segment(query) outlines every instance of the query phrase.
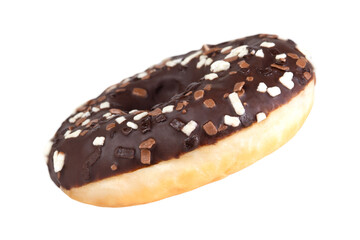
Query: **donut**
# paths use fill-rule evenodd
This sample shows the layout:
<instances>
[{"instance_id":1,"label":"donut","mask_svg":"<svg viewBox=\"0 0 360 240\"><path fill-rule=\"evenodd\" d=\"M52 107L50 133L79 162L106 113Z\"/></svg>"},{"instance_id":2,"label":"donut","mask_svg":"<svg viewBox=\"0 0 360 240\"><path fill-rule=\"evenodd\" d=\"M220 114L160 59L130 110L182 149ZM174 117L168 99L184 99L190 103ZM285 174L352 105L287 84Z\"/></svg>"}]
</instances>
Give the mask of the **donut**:
<instances>
[{"instance_id":1,"label":"donut","mask_svg":"<svg viewBox=\"0 0 360 240\"><path fill-rule=\"evenodd\" d=\"M123 80L119 83L109 87L96 98L91 99L79 107L64 121L51 140L47 156L47 166L52 181L65 193L72 198L81 202L98 206L111 207L120 207L148 203L186 192L223 178L248 166L274 151L287 142L300 128L309 114L314 98L315 75L313 66L292 40L284 40L275 35L259 34L214 45L204 44L201 49L166 59L142 72Z\"/></svg>"}]
</instances>

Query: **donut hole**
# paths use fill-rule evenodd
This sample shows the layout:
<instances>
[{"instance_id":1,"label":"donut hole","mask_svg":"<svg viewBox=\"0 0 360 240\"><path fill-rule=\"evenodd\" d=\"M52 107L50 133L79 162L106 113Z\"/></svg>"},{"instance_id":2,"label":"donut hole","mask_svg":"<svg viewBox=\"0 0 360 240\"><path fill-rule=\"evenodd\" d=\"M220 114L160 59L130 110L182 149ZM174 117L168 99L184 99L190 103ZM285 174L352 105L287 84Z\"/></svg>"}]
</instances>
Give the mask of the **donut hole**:
<instances>
[{"instance_id":1,"label":"donut hole","mask_svg":"<svg viewBox=\"0 0 360 240\"><path fill-rule=\"evenodd\" d=\"M180 93L184 92L186 85L182 84L178 79L168 78L164 78L157 81L146 82L146 80L140 84L137 84L136 88L142 88L147 90L147 97L142 97L131 95L131 92L129 91L130 95L119 93L110 94L112 106L128 112L135 109L140 110L150 111L154 109L159 106L164 105L173 99L179 96L179 92Z\"/></svg>"},{"instance_id":2,"label":"donut hole","mask_svg":"<svg viewBox=\"0 0 360 240\"><path fill-rule=\"evenodd\" d=\"M179 82L177 81L169 80L171 81L163 81L159 83L156 87L153 92L153 102L152 106L148 109L145 110L151 110L151 108L162 103L165 103L169 101L176 95L183 90L181 87Z\"/></svg>"}]
</instances>

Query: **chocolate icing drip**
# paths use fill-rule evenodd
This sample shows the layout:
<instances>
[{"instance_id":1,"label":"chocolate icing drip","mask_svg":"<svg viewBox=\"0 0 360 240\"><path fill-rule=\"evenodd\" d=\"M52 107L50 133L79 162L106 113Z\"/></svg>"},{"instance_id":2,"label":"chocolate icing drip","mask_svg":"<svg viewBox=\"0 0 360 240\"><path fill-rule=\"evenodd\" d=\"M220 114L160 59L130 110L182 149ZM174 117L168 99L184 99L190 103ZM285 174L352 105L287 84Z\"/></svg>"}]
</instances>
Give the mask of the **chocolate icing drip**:
<instances>
[{"instance_id":1,"label":"chocolate icing drip","mask_svg":"<svg viewBox=\"0 0 360 240\"><path fill-rule=\"evenodd\" d=\"M275 36L262 34L213 45L204 45L201 52L195 51L179 56L173 57L107 89L97 98L89 101L77 110L77 112L64 121L52 140L53 144L48 157L48 167L51 178L57 185L68 189L113 176L153 165L163 161L178 157L201 146L212 144L257 122L256 115L261 112L266 115L288 102L303 90L308 83L314 79L313 67L296 47L293 41L279 39ZM247 54L240 57L236 55L228 59L230 65L228 69L216 72L211 71L212 63L223 59L230 53L232 49L221 50L228 46L235 48L246 44ZM65 154L64 164L59 174L54 171L53 155L56 150ZM244 114L238 115L228 96L236 91L245 110ZM260 82L265 83L267 87L279 86L281 93L273 98L269 93L257 91ZM293 73L291 90L279 81L286 71ZM237 127L225 125L224 115L240 118L240 123ZM154 139L156 143L149 149L139 149L140 144L150 138ZM198 124L189 130L184 129L191 120ZM214 73L218 76L210 81L205 77L210 73ZM104 144L93 142L98 137L104 137ZM261 44L267 42L272 44Z\"/></svg>"}]
</instances>

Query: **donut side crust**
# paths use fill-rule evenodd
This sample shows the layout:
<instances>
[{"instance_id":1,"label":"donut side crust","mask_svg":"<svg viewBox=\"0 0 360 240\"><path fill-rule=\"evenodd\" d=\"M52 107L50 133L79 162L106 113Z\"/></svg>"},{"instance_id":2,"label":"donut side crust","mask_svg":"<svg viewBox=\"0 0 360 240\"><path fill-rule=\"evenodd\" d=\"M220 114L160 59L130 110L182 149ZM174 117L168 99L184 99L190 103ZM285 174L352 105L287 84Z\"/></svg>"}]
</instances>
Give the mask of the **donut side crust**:
<instances>
[{"instance_id":1,"label":"donut side crust","mask_svg":"<svg viewBox=\"0 0 360 240\"><path fill-rule=\"evenodd\" d=\"M69 190L61 188L67 195L76 200L85 203L105 207L121 207L148 203L186 192L207 184L221 179L246 167L274 151L291 139L302 126L310 111L313 104L314 96L315 75L305 88L296 96L286 104L270 113L266 119L231 135L212 145L203 146L180 157L161 162L157 164L128 173L118 175L84 185L80 187L74 187Z\"/></svg>"}]
</instances>

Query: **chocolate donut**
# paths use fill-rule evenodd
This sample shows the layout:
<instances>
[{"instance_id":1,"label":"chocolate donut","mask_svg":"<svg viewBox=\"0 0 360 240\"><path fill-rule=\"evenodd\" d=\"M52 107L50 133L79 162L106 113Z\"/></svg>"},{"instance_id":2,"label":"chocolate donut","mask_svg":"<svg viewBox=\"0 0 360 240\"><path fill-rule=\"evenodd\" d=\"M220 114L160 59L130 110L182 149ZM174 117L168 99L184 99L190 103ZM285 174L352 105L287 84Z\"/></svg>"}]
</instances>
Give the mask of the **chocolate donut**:
<instances>
[{"instance_id":1,"label":"chocolate donut","mask_svg":"<svg viewBox=\"0 0 360 240\"><path fill-rule=\"evenodd\" d=\"M261 34L213 45L204 45L201 49L167 59L143 72L126 79L106 89L100 96L85 103L64 121L52 139L47 161L48 168L52 181L72 198L92 205L116 207L147 203L187 191L222 178L247 166L275 150L291 138L297 131L305 120L312 106L315 77L312 65L298 49L293 41L280 39L274 35Z\"/></svg>"}]
</instances>

